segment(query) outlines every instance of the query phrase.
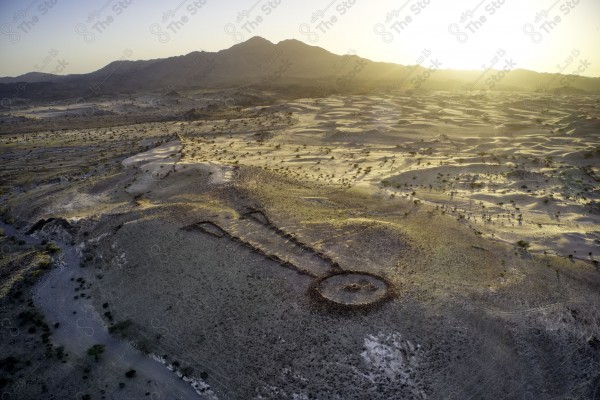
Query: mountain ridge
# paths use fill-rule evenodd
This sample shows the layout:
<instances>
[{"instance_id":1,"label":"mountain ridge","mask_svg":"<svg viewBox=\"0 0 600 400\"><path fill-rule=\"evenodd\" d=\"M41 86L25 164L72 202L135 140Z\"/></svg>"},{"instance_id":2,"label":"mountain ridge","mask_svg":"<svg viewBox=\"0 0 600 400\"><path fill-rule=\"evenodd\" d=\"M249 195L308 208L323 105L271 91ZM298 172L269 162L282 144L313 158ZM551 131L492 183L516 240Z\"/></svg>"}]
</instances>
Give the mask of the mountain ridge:
<instances>
[{"instance_id":1,"label":"mountain ridge","mask_svg":"<svg viewBox=\"0 0 600 400\"><path fill-rule=\"evenodd\" d=\"M560 91L564 93L600 93L600 78L537 72L523 69L515 69L507 72L499 70L457 70L425 68L419 65L407 66L393 63L372 61L352 54L338 55L320 47L309 45L295 39L286 39L275 44L259 36L254 36L246 41L216 52L195 51L184 55L146 60L116 60L95 71L82 74L56 75L37 72L31 72L15 77L0 77L0 97L7 98L57 99L76 96L90 97L109 94L179 90L189 88L204 88L217 89L247 86L281 89L297 86L314 86L323 88L329 93L361 92L383 90L412 90L416 89L447 90Z\"/></svg>"}]
</instances>

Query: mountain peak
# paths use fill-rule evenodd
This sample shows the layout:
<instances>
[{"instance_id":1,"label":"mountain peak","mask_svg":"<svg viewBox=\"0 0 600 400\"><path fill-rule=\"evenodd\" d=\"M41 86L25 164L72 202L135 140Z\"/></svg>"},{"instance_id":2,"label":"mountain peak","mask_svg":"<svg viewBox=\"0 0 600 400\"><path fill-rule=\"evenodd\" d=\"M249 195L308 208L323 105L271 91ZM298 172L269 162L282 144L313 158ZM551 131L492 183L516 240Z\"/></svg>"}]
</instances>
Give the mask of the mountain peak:
<instances>
[{"instance_id":1,"label":"mountain peak","mask_svg":"<svg viewBox=\"0 0 600 400\"><path fill-rule=\"evenodd\" d=\"M299 40L295 39L286 39L277 43L277 45L294 45L298 46L298 45L314 47L316 46L311 46Z\"/></svg>"},{"instance_id":2,"label":"mountain peak","mask_svg":"<svg viewBox=\"0 0 600 400\"><path fill-rule=\"evenodd\" d=\"M310 45L296 39L287 39L279 42L276 45L277 48L285 52L297 54L303 54L305 55L310 54L314 56L318 54L321 55L334 55L326 50L318 46Z\"/></svg>"},{"instance_id":3,"label":"mountain peak","mask_svg":"<svg viewBox=\"0 0 600 400\"><path fill-rule=\"evenodd\" d=\"M236 44L229 49L250 48L269 48L275 45L268 40L262 37L258 36L253 36L253 37L243 42Z\"/></svg>"},{"instance_id":4,"label":"mountain peak","mask_svg":"<svg viewBox=\"0 0 600 400\"><path fill-rule=\"evenodd\" d=\"M310 87L321 85L335 91L398 88L411 88L410 83L404 79L410 71L408 67L391 63L372 62L354 55L338 55L320 47L293 39L284 40L274 43L260 36L255 36L224 50L213 52L192 52L186 55L150 60L126 61L115 61L92 73L61 76L32 73L17 77L0 78L0 98L15 96L15 83L21 82L54 84L51 91L47 85L30 86L26 96L42 99L59 99L88 96L90 86L101 86L104 94L167 89L167 94L175 88L184 90L190 87L206 88L227 87L242 87L253 83L263 87L290 87L290 92L303 85ZM503 80L501 90L534 90L540 86L547 88L550 78L559 74L540 74L524 70L515 70ZM479 71L461 71L439 70L434 79L428 80L426 89L437 90L463 90L463 85L473 81ZM572 83L573 88L600 93L600 78L581 77ZM559 79L551 78L554 84L549 89L558 88ZM487 88L482 81L478 87Z\"/></svg>"},{"instance_id":5,"label":"mountain peak","mask_svg":"<svg viewBox=\"0 0 600 400\"><path fill-rule=\"evenodd\" d=\"M273 43L266 39L260 36L254 36L252 37L243 43L250 44L267 44L272 45Z\"/></svg>"}]
</instances>

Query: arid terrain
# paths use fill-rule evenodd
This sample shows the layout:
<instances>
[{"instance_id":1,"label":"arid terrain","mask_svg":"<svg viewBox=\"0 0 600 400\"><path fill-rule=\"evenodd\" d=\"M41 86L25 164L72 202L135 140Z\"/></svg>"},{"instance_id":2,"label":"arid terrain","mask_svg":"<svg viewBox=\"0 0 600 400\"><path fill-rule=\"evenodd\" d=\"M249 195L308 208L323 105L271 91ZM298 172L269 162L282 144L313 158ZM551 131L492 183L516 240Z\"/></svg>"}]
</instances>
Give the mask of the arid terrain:
<instances>
[{"instance_id":1,"label":"arid terrain","mask_svg":"<svg viewBox=\"0 0 600 400\"><path fill-rule=\"evenodd\" d=\"M576 94L403 90L279 100L274 92L254 90L220 91L179 90L164 94L107 97L68 104L26 104L3 111L0 141L0 181L3 233L0 239L1 329L0 391L4 399L41 398L115 399L122 398L304 399L600 399L600 379L600 95Z\"/></svg>"}]
</instances>

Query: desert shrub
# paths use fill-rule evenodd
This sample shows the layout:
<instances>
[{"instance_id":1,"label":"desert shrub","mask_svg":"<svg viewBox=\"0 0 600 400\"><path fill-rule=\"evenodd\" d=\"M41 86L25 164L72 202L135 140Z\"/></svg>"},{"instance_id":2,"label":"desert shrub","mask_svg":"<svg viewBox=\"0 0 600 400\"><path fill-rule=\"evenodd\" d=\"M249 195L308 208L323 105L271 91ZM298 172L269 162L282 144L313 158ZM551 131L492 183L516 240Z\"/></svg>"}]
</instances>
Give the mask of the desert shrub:
<instances>
[{"instance_id":1,"label":"desert shrub","mask_svg":"<svg viewBox=\"0 0 600 400\"><path fill-rule=\"evenodd\" d=\"M63 359L65 355L64 351L64 347L63 346L59 346L55 348L56 355L57 359L61 360Z\"/></svg>"},{"instance_id":2,"label":"desert shrub","mask_svg":"<svg viewBox=\"0 0 600 400\"><path fill-rule=\"evenodd\" d=\"M151 346L149 342L145 339L141 339L135 343L135 347L144 354L148 355L149 354L151 353Z\"/></svg>"},{"instance_id":3,"label":"desert shrub","mask_svg":"<svg viewBox=\"0 0 600 400\"><path fill-rule=\"evenodd\" d=\"M42 270L35 270L30 273L31 278L32 278L36 279L43 274L44 271Z\"/></svg>"},{"instance_id":4,"label":"desert shrub","mask_svg":"<svg viewBox=\"0 0 600 400\"><path fill-rule=\"evenodd\" d=\"M0 377L0 389L4 388L6 386L12 382L12 380L8 378L2 377Z\"/></svg>"},{"instance_id":5,"label":"desert shrub","mask_svg":"<svg viewBox=\"0 0 600 400\"><path fill-rule=\"evenodd\" d=\"M131 320L126 320L119 322L109 327L109 333L112 335L118 335L125 336L127 333L132 324Z\"/></svg>"},{"instance_id":6,"label":"desert shrub","mask_svg":"<svg viewBox=\"0 0 600 400\"><path fill-rule=\"evenodd\" d=\"M12 373L18 370L17 366L19 362L17 358L13 356L10 356L3 359L0 359L0 369L2 369L10 373Z\"/></svg>"},{"instance_id":7,"label":"desert shrub","mask_svg":"<svg viewBox=\"0 0 600 400\"><path fill-rule=\"evenodd\" d=\"M60 251L61 250L59 246L55 243L54 242L50 242L46 244L45 249L48 252L52 254L52 253L56 253Z\"/></svg>"},{"instance_id":8,"label":"desert shrub","mask_svg":"<svg viewBox=\"0 0 600 400\"><path fill-rule=\"evenodd\" d=\"M31 323L39 327L45 326L45 321L42 314L35 310L28 310L23 312L18 315L19 323L22 326L28 323Z\"/></svg>"},{"instance_id":9,"label":"desert shrub","mask_svg":"<svg viewBox=\"0 0 600 400\"><path fill-rule=\"evenodd\" d=\"M180 371L184 378L185 377L190 377L193 373L193 367L189 366L183 367L185 368L180 369Z\"/></svg>"},{"instance_id":10,"label":"desert shrub","mask_svg":"<svg viewBox=\"0 0 600 400\"><path fill-rule=\"evenodd\" d=\"M101 355L104 353L105 347L104 345L100 344L96 344L91 347L87 350L87 354L92 357L97 361L99 360Z\"/></svg>"},{"instance_id":11,"label":"desert shrub","mask_svg":"<svg viewBox=\"0 0 600 400\"><path fill-rule=\"evenodd\" d=\"M38 262L37 266L42 269L46 269L50 267L51 265L51 260L46 258L44 258Z\"/></svg>"}]
</instances>

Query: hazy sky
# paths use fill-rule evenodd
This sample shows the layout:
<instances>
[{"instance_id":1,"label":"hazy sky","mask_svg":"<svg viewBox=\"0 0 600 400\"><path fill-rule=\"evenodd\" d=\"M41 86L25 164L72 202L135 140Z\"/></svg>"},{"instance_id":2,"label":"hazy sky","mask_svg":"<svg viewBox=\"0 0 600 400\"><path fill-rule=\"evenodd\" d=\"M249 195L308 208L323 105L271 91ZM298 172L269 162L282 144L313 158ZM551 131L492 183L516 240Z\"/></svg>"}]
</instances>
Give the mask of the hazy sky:
<instances>
[{"instance_id":1,"label":"hazy sky","mask_svg":"<svg viewBox=\"0 0 600 400\"><path fill-rule=\"evenodd\" d=\"M375 61L386 61L409 65L420 63L419 57L424 53L430 54L426 60L435 60L438 68L480 69L492 65L497 54L502 54L494 68L523 68L546 72L577 73L588 76L600 76L600 0L465 0L394 1L340 0L163 0L0 0L0 49L2 57L0 76L13 76L32 71L64 74L92 72L117 59L152 59L185 54L196 50L215 51L226 48L256 35L274 42L294 38L339 54L352 52Z\"/></svg>"}]
</instances>

